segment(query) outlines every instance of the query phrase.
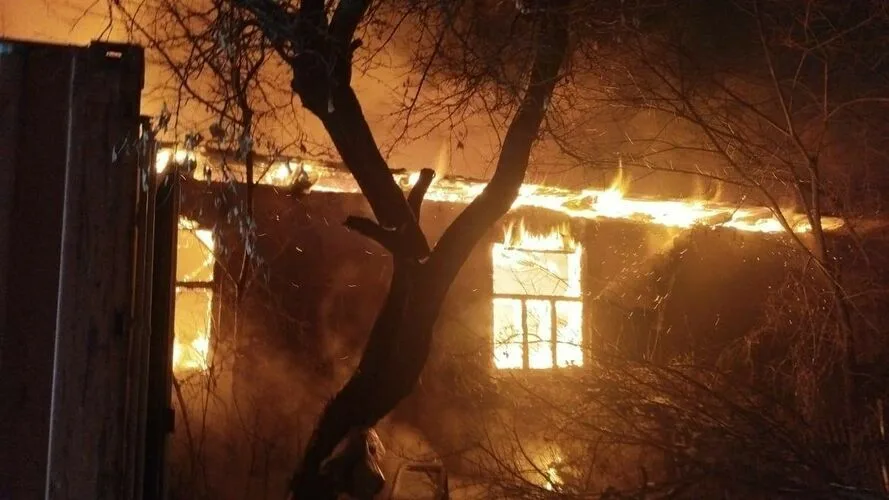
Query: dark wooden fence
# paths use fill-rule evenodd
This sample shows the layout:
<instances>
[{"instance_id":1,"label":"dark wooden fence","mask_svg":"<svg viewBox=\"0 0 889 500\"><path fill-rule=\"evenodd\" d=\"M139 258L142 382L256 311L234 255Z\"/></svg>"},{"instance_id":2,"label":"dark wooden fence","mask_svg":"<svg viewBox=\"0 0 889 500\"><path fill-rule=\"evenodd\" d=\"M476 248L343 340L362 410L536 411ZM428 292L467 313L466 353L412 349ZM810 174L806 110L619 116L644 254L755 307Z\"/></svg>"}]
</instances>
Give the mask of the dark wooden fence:
<instances>
[{"instance_id":1,"label":"dark wooden fence","mask_svg":"<svg viewBox=\"0 0 889 500\"><path fill-rule=\"evenodd\" d=\"M163 436L169 427L162 387L169 384L170 278L175 254L155 251L175 245L175 204L167 199L158 207L151 135L140 116L140 97L143 84L143 51L136 46L96 43L84 48L0 40L0 499L121 499L160 498L162 476ZM160 179L162 185L175 183L175 179Z\"/></svg>"}]
</instances>

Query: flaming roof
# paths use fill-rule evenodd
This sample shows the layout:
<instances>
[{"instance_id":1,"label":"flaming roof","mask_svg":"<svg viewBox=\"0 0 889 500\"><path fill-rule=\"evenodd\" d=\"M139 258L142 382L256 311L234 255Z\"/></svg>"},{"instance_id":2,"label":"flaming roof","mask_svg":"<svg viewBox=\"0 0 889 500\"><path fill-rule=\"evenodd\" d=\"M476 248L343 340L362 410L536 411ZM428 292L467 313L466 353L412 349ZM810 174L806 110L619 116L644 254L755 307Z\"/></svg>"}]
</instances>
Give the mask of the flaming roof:
<instances>
[{"instance_id":1,"label":"flaming roof","mask_svg":"<svg viewBox=\"0 0 889 500\"><path fill-rule=\"evenodd\" d=\"M554 211L573 218L593 219L620 219L680 228L689 228L695 226L726 227L748 232L779 233L785 230L776 214L767 207L725 203L695 199L672 200L625 196L620 186L575 190L559 187L528 183L523 185L512 208L529 207ZM255 183L288 188L296 187L312 192L361 193L352 175L341 165L331 162L308 161L304 159L260 156L256 158ZM165 171L170 164L192 164L187 171L194 179L217 181L233 179L237 182L243 182L245 177L243 165L229 154L206 149L188 151L165 146L158 152L156 168L159 173ZM483 191L488 183L483 180L452 176L435 179L425 198L430 201L454 203L468 203ZM811 230L811 225L804 214L789 209L780 211L794 232L804 233ZM397 183L407 189L417 180L418 173L405 170L394 170L393 175ZM822 217L821 224L825 231L837 230L843 226L843 220L835 217Z\"/></svg>"}]
</instances>

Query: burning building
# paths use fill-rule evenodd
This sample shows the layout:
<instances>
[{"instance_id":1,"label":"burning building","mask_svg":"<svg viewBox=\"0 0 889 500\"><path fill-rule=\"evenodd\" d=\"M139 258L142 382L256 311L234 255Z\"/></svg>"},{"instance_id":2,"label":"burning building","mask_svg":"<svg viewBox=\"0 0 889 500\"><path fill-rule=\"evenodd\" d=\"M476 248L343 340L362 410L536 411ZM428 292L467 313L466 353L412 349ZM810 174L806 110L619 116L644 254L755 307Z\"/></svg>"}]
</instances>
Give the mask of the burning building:
<instances>
[{"instance_id":1,"label":"burning building","mask_svg":"<svg viewBox=\"0 0 889 500\"><path fill-rule=\"evenodd\" d=\"M161 148L151 177L152 135L137 111L143 63L140 49L99 43L88 52L4 44L4 62L18 73L6 83L20 103L40 110L22 122L14 105L5 121L19 141L3 181L3 222L10 235L30 234L29 238L9 238L13 259L3 255L4 278L25 292L4 295L3 314L15 336L2 332L4 382L10 394L39 386L40 398L32 398L6 433L13 444L3 462L34 472L21 485L60 488L81 480L80 491L110 490L106 478L117 477L116 493L162 485L165 434L175 423L173 485L189 480L208 491L238 490L240 496L280 490L318 410L355 367L390 280L391 259L380 246L340 224L346 217L370 212L352 177L339 165L294 158L258 158L249 189L244 165L220 151ZM400 444L407 457L444 460L450 469L464 474L483 461L479 448L524 465L519 476L545 490L556 490L580 474L570 456L588 444L570 438L577 423L572 397L590 389L576 381L599 376L604 355L648 361L711 359L759 322L769 290L780 288L788 273L788 234L805 243L812 228L802 214L716 200L668 200L629 196L619 181L610 186L574 190L549 185L525 183L509 215L480 242L451 289L436 328L433 353L418 387L382 425L385 442ZM473 178L443 177L430 188L420 223L432 243L486 184ZM34 62L69 69L72 78L48 79ZM561 394L560 419L541 419L555 393ZM417 172L395 171L394 178L406 191L418 180ZM50 202L26 203L25 190L54 194ZM65 123L51 131L58 144L49 149L41 143L45 126ZM820 223L828 233L843 227L843 221L825 216ZM59 106L40 107L42 95L66 96ZM30 78L53 92L36 92L26 83ZM99 445L85 461L82 443ZM166 413L172 389L176 418ZM54 424L28 436L38 421ZM11 467L3 480L26 476ZM27 369L40 367L37 384ZM110 119L94 121L97 108ZM108 87L123 90L109 100ZM64 122L57 110L71 108ZM169 267L174 245L177 267ZM101 188L112 181L119 191Z\"/></svg>"},{"instance_id":2,"label":"burning building","mask_svg":"<svg viewBox=\"0 0 889 500\"><path fill-rule=\"evenodd\" d=\"M476 443L490 422L504 417L504 408L521 418L534 403L514 391L554 391L560 377L595 373L597 353L618 352L631 359L657 360L709 356L743 334L761 317L765 293L786 275L786 228L805 240L810 227L802 215L788 211L776 216L768 208L695 200L662 200L626 197L618 182L609 187L576 191L536 184L525 184L508 217L479 244L450 291L437 326L432 356L416 393L401 405L392 418L421 432L425 449L461 468L455 451ZM158 174L182 173L176 293L174 370L180 383L216 367L232 399L253 402L253 424L270 438L297 421L308 422L353 369L389 282L391 263L383 248L341 225L348 215L371 215L349 172L334 165L291 159L260 158L255 168L251 215L245 218L243 167L219 152L161 149L157 164ZM420 223L432 243L485 184L478 180L444 177L430 188ZM541 485L552 487L560 454L550 450ZM418 175L394 171L397 182L408 190ZM821 221L827 232L841 228L842 220L826 217ZM187 388L177 386L180 406L189 406ZM468 419L468 415L491 414L491 419ZM293 436L292 447L299 447L304 436Z\"/></svg>"}]
</instances>

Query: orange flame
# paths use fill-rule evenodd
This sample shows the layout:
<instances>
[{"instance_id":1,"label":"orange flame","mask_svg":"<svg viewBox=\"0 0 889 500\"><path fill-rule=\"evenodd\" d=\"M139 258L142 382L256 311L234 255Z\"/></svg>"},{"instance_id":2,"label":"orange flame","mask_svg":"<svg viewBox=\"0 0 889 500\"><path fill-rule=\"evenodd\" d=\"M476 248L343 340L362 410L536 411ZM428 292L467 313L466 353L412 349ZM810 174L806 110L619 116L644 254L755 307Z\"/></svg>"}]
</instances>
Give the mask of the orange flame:
<instances>
[{"instance_id":1,"label":"orange flame","mask_svg":"<svg viewBox=\"0 0 889 500\"><path fill-rule=\"evenodd\" d=\"M186 218L180 218L177 251L177 280L174 323L173 368L175 374L198 370L203 371L209 367L211 322L212 318L212 285L214 274L214 242L212 230L200 229L196 223ZM186 284L199 286L182 286Z\"/></svg>"},{"instance_id":2,"label":"orange flame","mask_svg":"<svg viewBox=\"0 0 889 500\"><path fill-rule=\"evenodd\" d=\"M745 207L703 200L665 200L625 197L621 176L609 188L573 190L536 184L524 184L511 208L528 207L539 208L558 212L573 218L594 219L621 219L656 224L669 227L688 228L696 226L727 227L749 232L779 233L785 230L778 218L767 207ZM487 183L456 177L442 177L437 179L427 192L426 199L430 201L468 204L485 189ZM359 193L358 185L348 172L340 169L300 163L317 178L310 189L320 192ZM799 233L811 232L811 226L803 213L781 212L792 230ZM267 175L256 182L272 185L282 185L293 180L281 170L280 174ZM396 182L405 188L412 186L418 178L418 172L400 172L394 174ZM178 160L182 153L171 150L161 150L158 155L158 169L164 168L173 156ZM842 219L822 216L821 225L825 231L837 230L843 226ZM444 152L437 163L437 170L444 168ZM200 165L209 160L197 153L188 153L198 155ZM195 173L197 177L202 169L198 168Z\"/></svg>"},{"instance_id":3,"label":"orange flame","mask_svg":"<svg viewBox=\"0 0 889 500\"><path fill-rule=\"evenodd\" d=\"M561 224L552 228L547 234L535 234L527 230L523 219L519 219L518 223L512 222L505 225L504 232L504 237L503 244L508 248L519 248L524 250L561 251L567 251L574 250L578 245L570 233L570 230L567 224Z\"/></svg>"}]
</instances>

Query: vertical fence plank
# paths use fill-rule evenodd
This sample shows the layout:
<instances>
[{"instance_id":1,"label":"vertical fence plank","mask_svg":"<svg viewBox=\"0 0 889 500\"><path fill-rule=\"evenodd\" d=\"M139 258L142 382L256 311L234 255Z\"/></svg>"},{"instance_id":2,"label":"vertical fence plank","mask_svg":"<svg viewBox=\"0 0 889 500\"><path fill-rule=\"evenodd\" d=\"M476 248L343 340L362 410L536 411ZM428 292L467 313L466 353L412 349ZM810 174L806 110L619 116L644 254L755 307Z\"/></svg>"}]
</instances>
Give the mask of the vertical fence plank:
<instances>
[{"instance_id":1,"label":"vertical fence plank","mask_svg":"<svg viewBox=\"0 0 889 500\"><path fill-rule=\"evenodd\" d=\"M149 500L165 498L166 476L165 464L166 446L170 433L173 429L173 412L170 406L172 381L173 310L175 298L175 273L180 189L177 174L173 172L166 175L159 183L156 196L154 235L154 253L152 279L151 324L151 338L149 352L148 386L146 440L143 498Z\"/></svg>"},{"instance_id":2,"label":"vertical fence plank","mask_svg":"<svg viewBox=\"0 0 889 500\"><path fill-rule=\"evenodd\" d=\"M137 148L139 133L139 100L143 62L141 50L131 47L97 45L75 57L71 131L66 172L64 221L61 243L61 265L49 453L48 499L135 499L133 457L143 445L131 423L140 406L134 378L142 375L129 369L133 354L138 355L141 334L134 285L138 244L137 219L140 185Z\"/></svg>"},{"instance_id":3,"label":"vertical fence plank","mask_svg":"<svg viewBox=\"0 0 889 500\"><path fill-rule=\"evenodd\" d=\"M17 157L16 139L19 135L19 107L22 89L23 56L12 52L12 45L0 43L0 325L6 325L6 299L8 292L7 277L10 234L10 217L12 209L14 174ZM0 371L3 365L3 343L4 329L0 329Z\"/></svg>"},{"instance_id":4,"label":"vertical fence plank","mask_svg":"<svg viewBox=\"0 0 889 500\"><path fill-rule=\"evenodd\" d=\"M45 490L55 322L58 295L59 253L67 146L72 49L0 41L3 47L0 66L2 77L2 157L0 165L12 187L8 197L3 195L3 209L8 215L8 235L0 243L6 247L5 296L5 318L0 326L0 354L0 494L7 494L12 498L39 498Z\"/></svg>"}]
</instances>

